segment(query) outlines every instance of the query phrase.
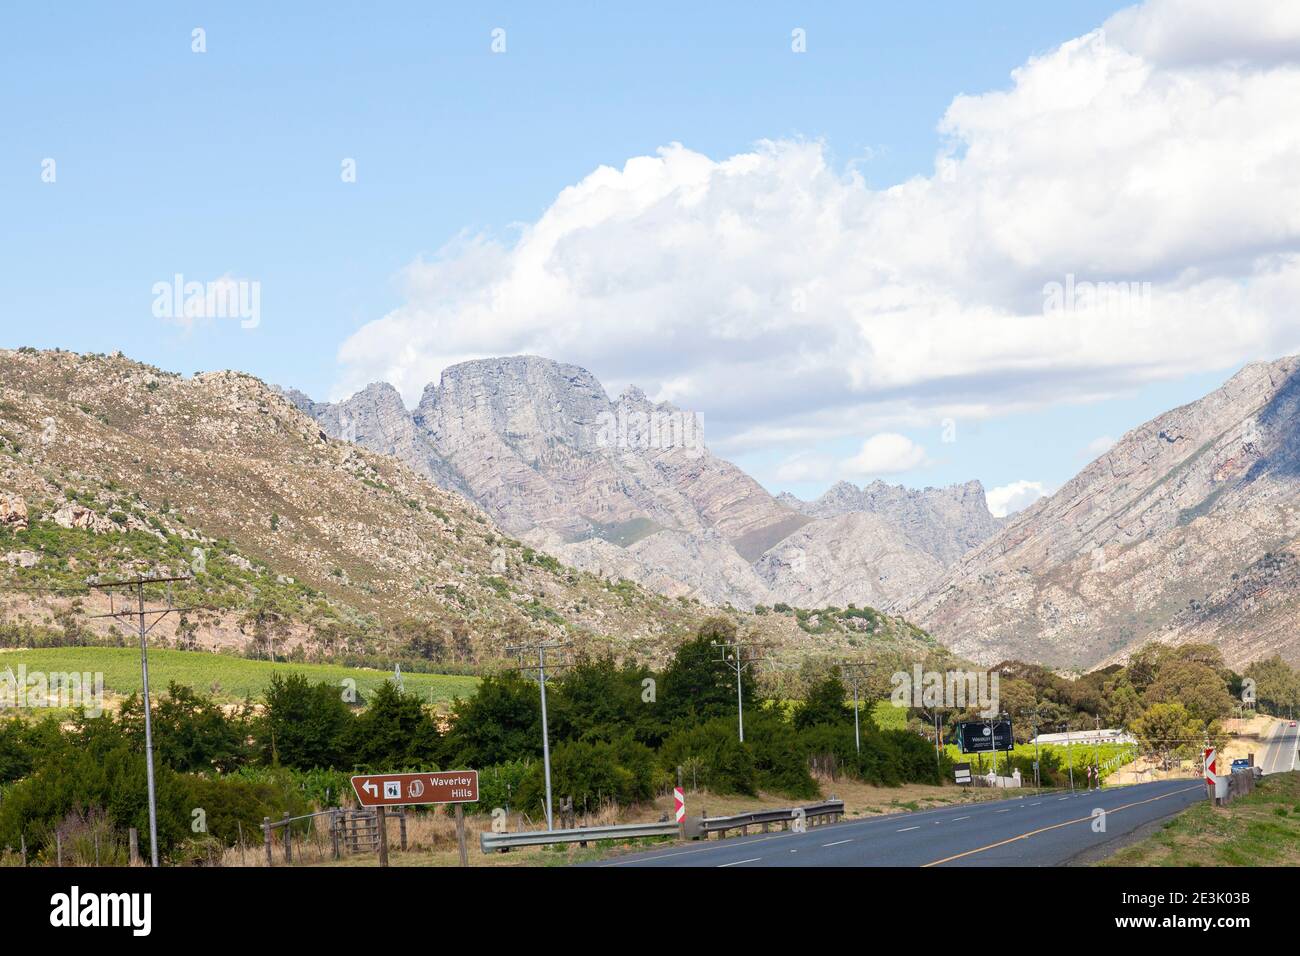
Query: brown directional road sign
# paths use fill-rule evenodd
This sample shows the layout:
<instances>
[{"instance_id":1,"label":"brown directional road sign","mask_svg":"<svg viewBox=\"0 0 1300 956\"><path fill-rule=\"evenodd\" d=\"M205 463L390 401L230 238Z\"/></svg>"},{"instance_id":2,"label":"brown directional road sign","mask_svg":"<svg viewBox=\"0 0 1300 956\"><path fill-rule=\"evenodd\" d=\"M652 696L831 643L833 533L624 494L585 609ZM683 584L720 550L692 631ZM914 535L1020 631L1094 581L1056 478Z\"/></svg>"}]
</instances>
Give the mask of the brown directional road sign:
<instances>
[{"instance_id":1,"label":"brown directional road sign","mask_svg":"<svg viewBox=\"0 0 1300 956\"><path fill-rule=\"evenodd\" d=\"M476 770L356 775L350 779L361 807L379 807L409 805L464 803L477 802L479 798L478 775Z\"/></svg>"}]
</instances>

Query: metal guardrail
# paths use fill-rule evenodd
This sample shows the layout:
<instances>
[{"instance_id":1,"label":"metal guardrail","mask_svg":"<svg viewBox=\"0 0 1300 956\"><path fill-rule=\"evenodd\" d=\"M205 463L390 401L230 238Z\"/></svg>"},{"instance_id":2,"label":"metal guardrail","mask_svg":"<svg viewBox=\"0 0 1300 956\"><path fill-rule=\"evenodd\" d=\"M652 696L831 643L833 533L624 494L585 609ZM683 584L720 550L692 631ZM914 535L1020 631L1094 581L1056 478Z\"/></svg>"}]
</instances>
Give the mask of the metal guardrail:
<instances>
[{"instance_id":1,"label":"metal guardrail","mask_svg":"<svg viewBox=\"0 0 1300 956\"><path fill-rule=\"evenodd\" d=\"M648 837L677 836L680 832L677 823L663 822L507 833L485 831L480 833L480 847L483 852L505 851L515 847L547 845L562 843L584 843L602 840L630 840ZM818 821L833 822L844 813L844 805L842 800L831 800L809 806L755 811L722 817L687 819L687 832L706 839L710 833L725 834L728 830L739 829L747 833L750 826L762 826L765 832L775 823L788 827L801 816L810 825L816 825Z\"/></svg>"},{"instance_id":2,"label":"metal guardrail","mask_svg":"<svg viewBox=\"0 0 1300 956\"><path fill-rule=\"evenodd\" d=\"M625 840L661 836L676 836L680 830L675 822L661 822L657 823L618 825L544 831L526 831L510 833L501 833L486 831L480 833L480 847L483 852L502 851L517 847L595 841L608 839Z\"/></svg>"},{"instance_id":3,"label":"metal guardrail","mask_svg":"<svg viewBox=\"0 0 1300 956\"><path fill-rule=\"evenodd\" d=\"M709 833L725 834L728 830L739 829L746 834L750 826L762 826L765 833L773 823L788 826L801 815L809 824L814 825L824 817L830 818L827 822L835 822L844 812L843 800L831 800L801 807L754 811L723 817L705 818L699 821L699 830L706 838Z\"/></svg>"}]
</instances>

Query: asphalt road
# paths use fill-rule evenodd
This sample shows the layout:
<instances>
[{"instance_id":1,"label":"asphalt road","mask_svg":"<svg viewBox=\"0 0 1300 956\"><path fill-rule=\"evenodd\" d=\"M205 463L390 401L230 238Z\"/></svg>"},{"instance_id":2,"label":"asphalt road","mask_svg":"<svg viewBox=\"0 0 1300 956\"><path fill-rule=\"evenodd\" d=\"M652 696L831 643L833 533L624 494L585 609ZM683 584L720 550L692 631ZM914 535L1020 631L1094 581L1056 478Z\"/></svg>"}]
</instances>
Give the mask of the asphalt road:
<instances>
[{"instance_id":1,"label":"asphalt road","mask_svg":"<svg viewBox=\"0 0 1300 956\"><path fill-rule=\"evenodd\" d=\"M847 821L813 828L804 833L777 832L701 842L602 861L601 866L694 866L719 867L824 866L1057 866L1146 824L1173 814L1207 797L1201 780L1184 778L1066 795L1026 793L1018 798ZM1094 829L1094 810L1104 810L1104 833Z\"/></svg>"},{"instance_id":2,"label":"asphalt road","mask_svg":"<svg viewBox=\"0 0 1300 956\"><path fill-rule=\"evenodd\" d=\"M1265 774L1295 770L1300 764L1297 751L1300 746L1300 728L1290 727L1289 722L1284 720L1274 725L1273 733L1264 741L1264 748L1259 764Z\"/></svg>"}]
</instances>

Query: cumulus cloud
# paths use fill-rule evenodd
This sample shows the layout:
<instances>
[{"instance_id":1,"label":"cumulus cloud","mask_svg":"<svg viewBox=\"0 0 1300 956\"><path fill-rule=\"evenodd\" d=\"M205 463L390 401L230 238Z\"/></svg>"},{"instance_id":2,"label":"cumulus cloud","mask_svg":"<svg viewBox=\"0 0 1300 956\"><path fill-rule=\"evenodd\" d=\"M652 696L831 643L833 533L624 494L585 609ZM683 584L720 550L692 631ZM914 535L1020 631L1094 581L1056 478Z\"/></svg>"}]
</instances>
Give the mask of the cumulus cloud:
<instances>
[{"instance_id":1,"label":"cumulus cloud","mask_svg":"<svg viewBox=\"0 0 1300 956\"><path fill-rule=\"evenodd\" d=\"M1154 0L1019 66L1006 89L956 97L938 122L946 140L932 174L874 190L857 173L834 168L819 141L767 141L740 155L714 159L675 143L616 167L600 167L560 193L543 214L508 238L462 236L407 269L405 304L361 328L340 347L340 394L386 378L411 402L448 364L491 354L534 353L584 365L615 390L630 382L706 415L713 449L724 452L765 442L785 446L808 472L827 462L820 444L880 430L935 426L945 417L986 417L1057 402L1104 398L1150 382L1300 348L1294 303L1300 299L1300 91L1294 13L1247 3ZM1088 282L1132 282L1150 291L1139 311L1087 298L1045 310L1044 288L1069 276Z\"/></svg>"},{"instance_id":2,"label":"cumulus cloud","mask_svg":"<svg viewBox=\"0 0 1300 956\"><path fill-rule=\"evenodd\" d=\"M842 463L845 475L856 477L866 477L904 472L917 468L926 463L927 459L924 449L905 436L894 433L880 433L866 440L857 454Z\"/></svg>"},{"instance_id":3,"label":"cumulus cloud","mask_svg":"<svg viewBox=\"0 0 1300 956\"><path fill-rule=\"evenodd\" d=\"M1049 493L1043 482L1020 480L1006 485L993 488L986 492L986 499L989 510L995 517L1004 517L1024 509Z\"/></svg>"},{"instance_id":4,"label":"cumulus cloud","mask_svg":"<svg viewBox=\"0 0 1300 956\"><path fill-rule=\"evenodd\" d=\"M778 465L775 476L781 482L821 481L830 479L865 478L906 472L927 464L929 460L923 448L905 436L895 433L879 433L865 440L856 454L847 458L837 459L830 455L804 452L792 455Z\"/></svg>"},{"instance_id":5,"label":"cumulus cloud","mask_svg":"<svg viewBox=\"0 0 1300 956\"><path fill-rule=\"evenodd\" d=\"M1146 4L1120 11L1107 20L1103 27L1114 40L1151 62L1181 65L1222 62L1300 62L1300 5L1269 0L1236 0L1228 5L1218 0L1148 0Z\"/></svg>"}]
</instances>

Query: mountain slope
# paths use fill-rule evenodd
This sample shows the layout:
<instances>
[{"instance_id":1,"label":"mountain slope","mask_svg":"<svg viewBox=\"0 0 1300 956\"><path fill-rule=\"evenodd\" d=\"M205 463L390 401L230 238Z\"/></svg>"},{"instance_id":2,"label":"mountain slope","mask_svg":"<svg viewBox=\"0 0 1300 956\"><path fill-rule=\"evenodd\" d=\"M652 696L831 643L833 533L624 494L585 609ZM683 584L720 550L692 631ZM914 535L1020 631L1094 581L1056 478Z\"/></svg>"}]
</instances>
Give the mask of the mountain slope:
<instances>
[{"instance_id":1,"label":"mountain slope","mask_svg":"<svg viewBox=\"0 0 1300 956\"><path fill-rule=\"evenodd\" d=\"M1207 640L1221 645L1230 664L1239 664L1278 651L1295 661L1300 655L1294 563L1300 524L1300 446L1296 415L1300 400L1300 357L1246 366L1218 390L1136 428L1054 494L1014 517L1004 529L964 557L922 596L901 608L959 651L983 662L1014 655L1074 667L1108 660L1149 638L1173 641Z\"/></svg>"},{"instance_id":2,"label":"mountain slope","mask_svg":"<svg viewBox=\"0 0 1300 956\"><path fill-rule=\"evenodd\" d=\"M498 658L511 638L532 635L567 639L582 647L658 660L711 609L573 570L506 534L475 506L393 458L332 439L285 396L245 373L212 371L188 379L116 356L0 349L0 628L11 638L45 640L43 628L58 626L57 640L115 639L112 621L91 621L86 615L108 609L108 597L83 591L86 581L194 568L196 581L173 592L177 605L214 607L167 619L154 634L173 646L228 647L374 655L413 649L429 660L470 663ZM734 614L739 628L798 656L812 639L793 617ZM380 434L396 448L421 449L418 438L397 422L357 418L359 434ZM930 647L926 636L892 617L876 636L878 647ZM827 651L848 646L848 630L817 637ZM33 593L14 586L69 589Z\"/></svg>"}]
</instances>

